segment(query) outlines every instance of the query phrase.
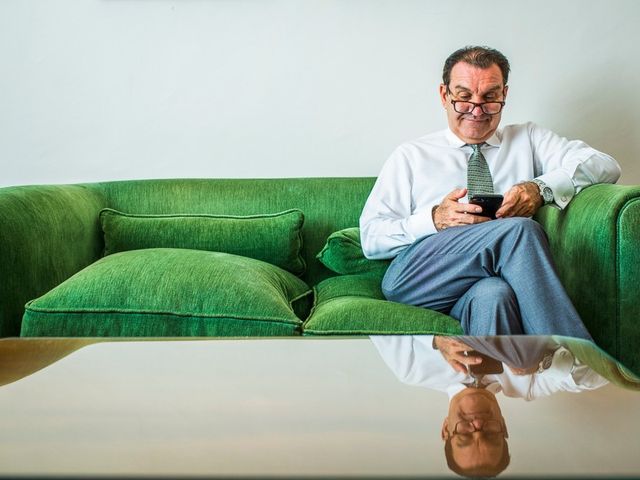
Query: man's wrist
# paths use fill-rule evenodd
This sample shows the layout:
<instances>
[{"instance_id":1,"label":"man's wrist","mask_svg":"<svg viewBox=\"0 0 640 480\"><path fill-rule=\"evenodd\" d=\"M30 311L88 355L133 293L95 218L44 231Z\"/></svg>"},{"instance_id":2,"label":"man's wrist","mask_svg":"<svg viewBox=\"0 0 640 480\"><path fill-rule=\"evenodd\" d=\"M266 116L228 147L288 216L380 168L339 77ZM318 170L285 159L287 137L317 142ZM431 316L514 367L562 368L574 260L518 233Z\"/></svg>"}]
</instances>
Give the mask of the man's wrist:
<instances>
[{"instance_id":1,"label":"man's wrist","mask_svg":"<svg viewBox=\"0 0 640 480\"><path fill-rule=\"evenodd\" d=\"M441 229L436 218L436 213L439 207L439 205L436 205L432 207L432 218L433 224L437 232L439 232Z\"/></svg>"},{"instance_id":2,"label":"man's wrist","mask_svg":"<svg viewBox=\"0 0 640 480\"><path fill-rule=\"evenodd\" d=\"M535 184L539 190L540 195L542 199L542 205L548 205L553 203L554 199L553 192L547 184L541 180L537 179L532 179L531 183Z\"/></svg>"}]
</instances>

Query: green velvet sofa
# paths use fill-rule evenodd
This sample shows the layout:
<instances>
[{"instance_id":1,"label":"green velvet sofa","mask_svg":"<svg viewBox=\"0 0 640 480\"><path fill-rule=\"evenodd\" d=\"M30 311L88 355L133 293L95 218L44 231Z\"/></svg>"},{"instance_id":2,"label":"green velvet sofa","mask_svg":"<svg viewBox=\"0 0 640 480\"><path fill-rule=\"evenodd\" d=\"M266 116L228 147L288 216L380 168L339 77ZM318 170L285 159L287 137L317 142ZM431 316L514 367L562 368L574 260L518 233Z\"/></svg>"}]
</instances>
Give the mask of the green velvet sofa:
<instances>
[{"instance_id":1,"label":"green velvet sofa","mask_svg":"<svg viewBox=\"0 0 640 480\"><path fill-rule=\"evenodd\" d=\"M462 333L456 320L436 312L386 301L379 288L386 262L364 260L360 252L357 233L358 218L375 178L297 178L293 179L185 179L120 181L87 184L9 187L0 189L0 336L103 337L334 335ZM596 343L633 370L640 371L640 356L636 352L640 338L639 313L640 254L636 248L640 237L640 186L595 185L580 193L564 212L546 206L536 217L547 232L562 280Z\"/></svg>"}]
</instances>

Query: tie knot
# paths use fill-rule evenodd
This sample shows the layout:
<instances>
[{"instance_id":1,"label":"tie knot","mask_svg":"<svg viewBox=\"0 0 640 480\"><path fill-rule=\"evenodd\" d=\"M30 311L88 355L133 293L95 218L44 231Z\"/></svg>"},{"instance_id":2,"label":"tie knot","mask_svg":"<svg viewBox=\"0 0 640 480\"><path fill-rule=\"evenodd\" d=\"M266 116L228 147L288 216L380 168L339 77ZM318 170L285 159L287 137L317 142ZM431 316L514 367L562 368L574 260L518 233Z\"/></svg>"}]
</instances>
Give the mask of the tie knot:
<instances>
[{"instance_id":1,"label":"tie knot","mask_svg":"<svg viewBox=\"0 0 640 480\"><path fill-rule=\"evenodd\" d=\"M469 144L471 147L473 151L473 153L477 153L481 150L480 149L484 143L483 141L483 143L475 144Z\"/></svg>"}]
</instances>

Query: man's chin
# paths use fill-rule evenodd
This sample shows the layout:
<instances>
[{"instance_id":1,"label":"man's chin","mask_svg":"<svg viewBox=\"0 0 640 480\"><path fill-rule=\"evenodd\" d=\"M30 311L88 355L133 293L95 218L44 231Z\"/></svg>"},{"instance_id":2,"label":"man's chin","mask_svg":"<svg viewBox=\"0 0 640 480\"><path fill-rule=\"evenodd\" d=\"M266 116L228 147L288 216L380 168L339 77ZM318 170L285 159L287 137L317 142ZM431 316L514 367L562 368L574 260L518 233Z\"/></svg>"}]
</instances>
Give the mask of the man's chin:
<instances>
[{"instance_id":1,"label":"man's chin","mask_svg":"<svg viewBox=\"0 0 640 480\"><path fill-rule=\"evenodd\" d=\"M461 129L461 132L464 138L467 139L467 143L479 143L484 141L491 137L493 131L487 128L486 124L479 123L475 123L472 125L468 125L468 128Z\"/></svg>"}]
</instances>

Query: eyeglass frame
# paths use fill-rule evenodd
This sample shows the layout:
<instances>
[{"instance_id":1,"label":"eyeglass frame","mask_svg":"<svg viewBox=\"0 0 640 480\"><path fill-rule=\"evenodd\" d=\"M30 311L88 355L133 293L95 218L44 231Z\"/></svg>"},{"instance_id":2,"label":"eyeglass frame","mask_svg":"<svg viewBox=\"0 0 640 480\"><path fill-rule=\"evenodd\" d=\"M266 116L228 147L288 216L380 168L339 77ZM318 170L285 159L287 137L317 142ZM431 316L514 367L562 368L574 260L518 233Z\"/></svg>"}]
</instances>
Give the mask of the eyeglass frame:
<instances>
[{"instance_id":1,"label":"eyeglass frame","mask_svg":"<svg viewBox=\"0 0 640 480\"><path fill-rule=\"evenodd\" d=\"M452 98L451 103L456 113L464 114L468 114L473 112L476 107L480 107L482 111L485 115L495 115L500 114L506 102L502 101L498 101L486 102L479 103L461 100L453 100ZM473 108L466 112L462 112L457 110L456 105L458 103L463 103L472 104ZM500 104L500 109L496 112L492 113L486 111L484 107L487 104Z\"/></svg>"},{"instance_id":2,"label":"eyeglass frame","mask_svg":"<svg viewBox=\"0 0 640 480\"><path fill-rule=\"evenodd\" d=\"M485 115L495 115L500 114L506 103L505 101L494 101L478 103L464 100L457 100L451 99L450 101L453 106L453 108L456 113L465 114L472 113L476 107L480 107L482 111ZM494 113L490 113L485 111L484 105L491 103L500 104L500 110ZM467 112L461 112L456 109L456 103L465 103L472 104L473 108ZM447 85L447 92L451 97L453 94Z\"/></svg>"},{"instance_id":3,"label":"eyeglass frame","mask_svg":"<svg viewBox=\"0 0 640 480\"><path fill-rule=\"evenodd\" d=\"M508 433L503 424L498 420L493 419L489 419L484 422L482 428L477 428L474 423L470 420L460 420L454 425L453 432L450 433L451 438L456 435L469 435L476 432L480 432L492 434L503 434L505 438L508 438ZM494 432L485 432L484 427L485 423L486 424L490 422L496 422L500 427L500 431ZM471 425L474 431L462 433L457 431L459 423L467 423Z\"/></svg>"}]
</instances>

